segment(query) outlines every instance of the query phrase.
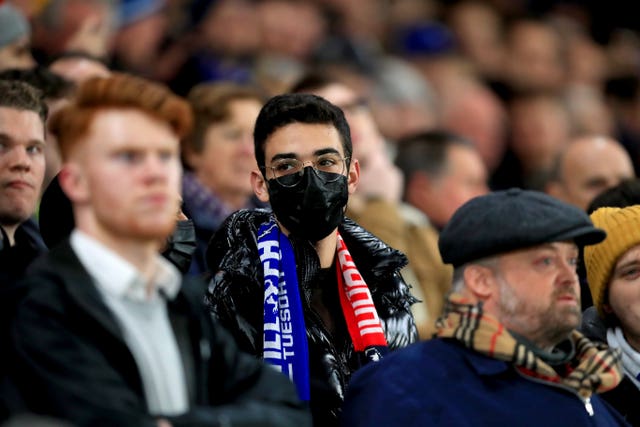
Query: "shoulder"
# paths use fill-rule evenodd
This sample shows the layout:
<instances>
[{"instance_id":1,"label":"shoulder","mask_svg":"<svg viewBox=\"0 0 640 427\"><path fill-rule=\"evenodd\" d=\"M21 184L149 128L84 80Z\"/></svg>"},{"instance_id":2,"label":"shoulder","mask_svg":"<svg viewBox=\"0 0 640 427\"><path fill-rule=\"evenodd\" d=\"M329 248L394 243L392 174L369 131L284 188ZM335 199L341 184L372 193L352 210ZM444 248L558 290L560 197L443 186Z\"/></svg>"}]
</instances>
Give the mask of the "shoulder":
<instances>
[{"instance_id":1,"label":"shoulder","mask_svg":"<svg viewBox=\"0 0 640 427\"><path fill-rule=\"evenodd\" d=\"M456 376L460 376L463 371L468 371L468 365L465 361L469 355L473 356L467 349L450 340L435 338L430 340L417 342L406 347L389 353L379 362L366 365L355 373L351 382L356 387L377 379L392 378L394 383L402 389L411 390L414 386L419 387L422 381L428 379L435 388L439 382L451 382L450 372L454 372Z\"/></svg>"},{"instance_id":2,"label":"shoulder","mask_svg":"<svg viewBox=\"0 0 640 427\"><path fill-rule=\"evenodd\" d=\"M592 341L605 342L607 341L606 336L607 327L603 319L601 319L595 306L591 306L584 310L579 331Z\"/></svg>"},{"instance_id":3,"label":"shoulder","mask_svg":"<svg viewBox=\"0 0 640 427\"><path fill-rule=\"evenodd\" d=\"M215 272L226 257L230 254L238 255L235 252L245 252L248 250L257 250L257 235L260 225L270 220L273 217L271 211L264 209L242 209L231 214L224 222L220 228L214 235L209 243L206 254L207 265L212 272Z\"/></svg>"},{"instance_id":4,"label":"shoulder","mask_svg":"<svg viewBox=\"0 0 640 427\"><path fill-rule=\"evenodd\" d=\"M400 251L391 247L351 219L345 218L338 228L356 264L360 270L362 264L374 275L380 275L388 273L390 271L397 271L406 265L408 261L405 255Z\"/></svg>"}]
</instances>

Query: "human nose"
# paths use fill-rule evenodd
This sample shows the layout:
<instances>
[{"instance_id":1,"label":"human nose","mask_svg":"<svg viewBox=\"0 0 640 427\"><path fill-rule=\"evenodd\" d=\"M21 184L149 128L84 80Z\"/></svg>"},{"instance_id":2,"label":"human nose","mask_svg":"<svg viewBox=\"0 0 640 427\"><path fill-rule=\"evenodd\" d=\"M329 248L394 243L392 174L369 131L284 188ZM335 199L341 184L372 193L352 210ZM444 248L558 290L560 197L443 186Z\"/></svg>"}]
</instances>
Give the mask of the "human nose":
<instances>
[{"instance_id":1,"label":"human nose","mask_svg":"<svg viewBox=\"0 0 640 427\"><path fill-rule=\"evenodd\" d=\"M29 170L31 166L31 160L28 153L26 148L22 146L17 146L12 148L9 154L9 160L10 168L16 170Z\"/></svg>"},{"instance_id":2,"label":"human nose","mask_svg":"<svg viewBox=\"0 0 640 427\"><path fill-rule=\"evenodd\" d=\"M165 177L167 175L171 161L169 161L161 155L152 155L148 156L145 160L143 169L146 176L152 178L156 179Z\"/></svg>"},{"instance_id":3,"label":"human nose","mask_svg":"<svg viewBox=\"0 0 640 427\"><path fill-rule=\"evenodd\" d=\"M577 268L576 263L572 260L564 259L560 260L560 277L562 283L571 284L578 283L578 279Z\"/></svg>"}]
</instances>

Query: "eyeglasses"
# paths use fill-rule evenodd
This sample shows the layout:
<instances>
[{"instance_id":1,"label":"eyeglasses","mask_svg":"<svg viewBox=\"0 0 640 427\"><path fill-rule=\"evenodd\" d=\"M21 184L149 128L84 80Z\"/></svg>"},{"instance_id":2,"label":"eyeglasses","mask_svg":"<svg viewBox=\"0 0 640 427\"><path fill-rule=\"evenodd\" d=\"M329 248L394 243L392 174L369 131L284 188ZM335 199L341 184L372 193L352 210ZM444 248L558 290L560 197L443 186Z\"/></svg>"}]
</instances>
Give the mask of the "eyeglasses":
<instances>
[{"instance_id":1,"label":"eyeglasses","mask_svg":"<svg viewBox=\"0 0 640 427\"><path fill-rule=\"evenodd\" d=\"M276 161L270 166L264 167L272 172L266 177L269 179L275 179L281 185L287 187L292 187L298 184L301 180L304 173L305 164L310 163L315 173L319 177L325 182L335 182L342 176L346 168L346 163L350 157L342 157L336 153L327 153L317 157L315 160L307 161L303 161L293 158L280 159ZM324 172L332 175L320 174L317 172Z\"/></svg>"}]
</instances>

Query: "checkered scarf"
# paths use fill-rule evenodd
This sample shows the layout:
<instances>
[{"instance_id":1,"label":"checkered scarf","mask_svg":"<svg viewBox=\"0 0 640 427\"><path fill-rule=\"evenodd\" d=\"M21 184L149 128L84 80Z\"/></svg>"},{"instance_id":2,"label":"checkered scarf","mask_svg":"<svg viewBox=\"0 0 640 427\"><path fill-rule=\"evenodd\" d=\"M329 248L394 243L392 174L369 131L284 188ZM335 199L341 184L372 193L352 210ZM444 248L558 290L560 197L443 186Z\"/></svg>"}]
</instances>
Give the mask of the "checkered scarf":
<instances>
[{"instance_id":1,"label":"checkered scarf","mask_svg":"<svg viewBox=\"0 0 640 427\"><path fill-rule=\"evenodd\" d=\"M437 336L441 338L453 338L469 348L493 358L511 363L524 375L541 380L566 386L574 390L583 398L612 389L619 384L622 378L620 351L591 341L578 332L573 330L569 338L573 343L576 351L574 357L568 363L566 376L561 376L550 366L538 357L525 345L517 341L497 319L483 312L482 304L472 304L460 295L453 293L445 303L444 315L437 321Z\"/></svg>"}]
</instances>

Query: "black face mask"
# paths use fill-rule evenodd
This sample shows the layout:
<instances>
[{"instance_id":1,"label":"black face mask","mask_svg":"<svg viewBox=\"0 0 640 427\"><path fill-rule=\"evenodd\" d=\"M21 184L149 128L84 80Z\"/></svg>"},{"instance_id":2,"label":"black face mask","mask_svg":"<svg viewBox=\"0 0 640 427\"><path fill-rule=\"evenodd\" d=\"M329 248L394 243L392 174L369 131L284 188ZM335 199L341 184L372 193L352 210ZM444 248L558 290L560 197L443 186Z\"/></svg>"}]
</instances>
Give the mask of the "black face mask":
<instances>
[{"instance_id":1,"label":"black face mask","mask_svg":"<svg viewBox=\"0 0 640 427\"><path fill-rule=\"evenodd\" d=\"M343 221L344 209L348 200L348 182L346 176L341 175L334 182L326 182L336 178L336 174L313 170L312 166L304 167L302 179L292 187L286 187L280 184L275 178L268 181L268 188L271 206L278 220L294 236L300 237L315 243L328 235Z\"/></svg>"},{"instance_id":2,"label":"black face mask","mask_svg":"<svg viewBox=\"0 0 640 427\"><path fill-rule=\"evenodd\" d=\"M175 230L168 238L166 248L161 254L171 262L183 273L188 272L192 261L192 256L196 249L196 235L194 226L192 220L182 220L177 222Z\"/></svg>"}]
</instances>

